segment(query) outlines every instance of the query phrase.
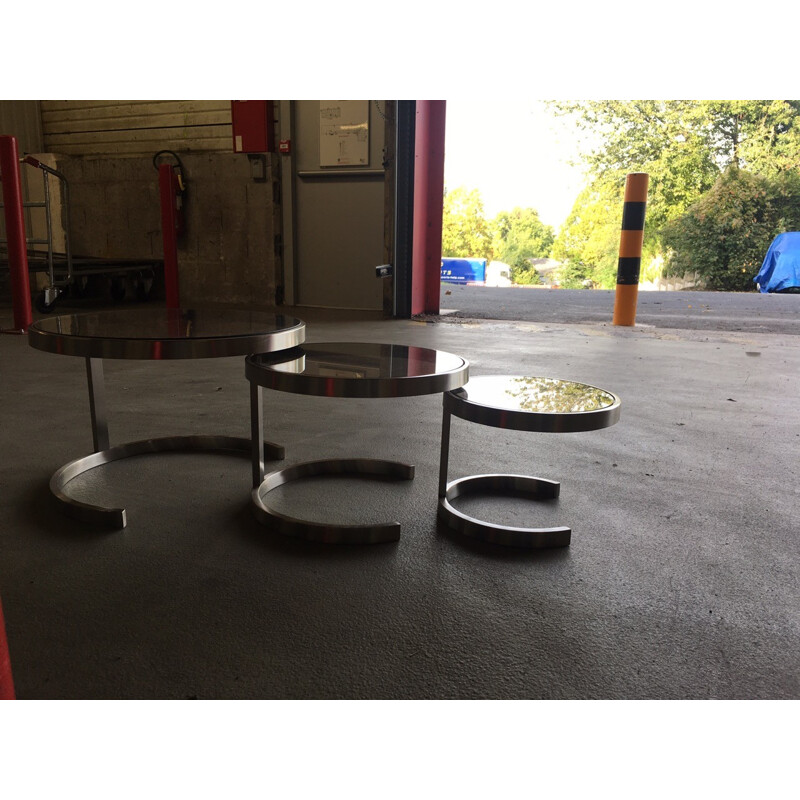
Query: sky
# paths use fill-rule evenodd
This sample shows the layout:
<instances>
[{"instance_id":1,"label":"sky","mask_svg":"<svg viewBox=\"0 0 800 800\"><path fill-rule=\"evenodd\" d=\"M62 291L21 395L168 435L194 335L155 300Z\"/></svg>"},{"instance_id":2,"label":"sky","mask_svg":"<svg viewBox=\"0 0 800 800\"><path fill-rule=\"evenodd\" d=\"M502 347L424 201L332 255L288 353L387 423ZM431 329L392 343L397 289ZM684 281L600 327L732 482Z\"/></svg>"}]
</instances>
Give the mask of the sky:
<instances>
[{"instance_id":1,"label":"sky","mask_svg":"<svg viewBox=\"0 0 800 800\"><path fill-rule=\"evenodd\" d=\"M567 217L579 192L585 184L583 168L568 162L579 161L580 143L575 126L558 117L540 100L520 101L448 100L446 108L445 185L449 191L459 186L480 190L487 219L500 212L517 206L535 208L544 223L558 229Z\"/></svg>"}]
</instances>

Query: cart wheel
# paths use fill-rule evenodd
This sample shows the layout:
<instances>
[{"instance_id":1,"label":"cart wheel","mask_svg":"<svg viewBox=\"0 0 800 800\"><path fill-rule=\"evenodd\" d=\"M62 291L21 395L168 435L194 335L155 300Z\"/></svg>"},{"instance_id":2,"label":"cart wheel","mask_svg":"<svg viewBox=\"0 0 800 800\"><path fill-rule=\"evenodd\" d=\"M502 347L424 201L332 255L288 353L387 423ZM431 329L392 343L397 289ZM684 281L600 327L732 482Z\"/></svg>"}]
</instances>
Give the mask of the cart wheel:
<instances>
[{"instance_id":1,"label":"cart wheel","mask_svg":"<svg viewBox=\"0 0 800 800\"><path fill-rule=\"evenodd\" d=\"M145 302L149 300L152 294L154 281L152 275L138 275L136 282L136 297L139 302Z\"/></svg>"},{"instance_id":2,"label":"cart wheel","mask_svg":"<svg viewBox=\"0 0 800 800\"><path fill-rule=\"evenodd\" d=\"M116 302L121 302L124 300L126 293L126 285L124 279L116 278L112 278L111 281L110 291L112 299Z\"/></svg>"},{"instance_id":3,"label":"cart wheel","mask_svg":"<svg viewBox=\"0 0 800 800\"><path fill-rule=\"evenodd\" d=\"M49 305L46 301L45 291L43 290L37 294L34 301L35 308L41 313L50 313L54 310L56 303L55 298Z\"/></svg>"}]
</instances>

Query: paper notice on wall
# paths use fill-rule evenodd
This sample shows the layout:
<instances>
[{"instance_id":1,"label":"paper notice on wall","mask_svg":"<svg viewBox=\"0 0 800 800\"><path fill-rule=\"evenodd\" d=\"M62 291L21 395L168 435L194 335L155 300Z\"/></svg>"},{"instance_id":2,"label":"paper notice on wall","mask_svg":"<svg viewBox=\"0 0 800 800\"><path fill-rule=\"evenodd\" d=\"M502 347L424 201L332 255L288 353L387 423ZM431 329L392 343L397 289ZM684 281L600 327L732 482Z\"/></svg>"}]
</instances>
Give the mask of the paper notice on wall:
<instances>
[{"instance_id":1,"label":"paper notice on wall","mask_svg":"<svg viewBox=\"0 0 800 800\"><path fill-rule=\"evenodd\" d=\"M332 100L334 101L320 101L320 166L369 165L369 101Z\"/></svg>"}]
</instances>

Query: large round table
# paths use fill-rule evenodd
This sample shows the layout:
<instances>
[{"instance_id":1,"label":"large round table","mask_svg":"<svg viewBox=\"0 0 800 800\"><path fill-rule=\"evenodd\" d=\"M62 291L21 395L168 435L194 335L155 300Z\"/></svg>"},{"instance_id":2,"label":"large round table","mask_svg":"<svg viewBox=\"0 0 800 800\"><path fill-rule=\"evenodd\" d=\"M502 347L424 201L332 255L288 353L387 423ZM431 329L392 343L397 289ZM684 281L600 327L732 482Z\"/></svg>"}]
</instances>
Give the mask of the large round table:
<instances>
[{"instance_id":1,"label":"large round table","mask_svg":"<svg viewBox=\"0 0 800 800\"><path fill-rule=\"evenodd\" d=\"M297 346L305 340L305 322L295 318L266 312L212 309L180 309L148 308L65 315L40 319L28 328L28 341L33 348L56 354L85 358L94 452L70 462L55 472L50 481L51 491L65 512L81 520L117 528L126 527L126 509L97 506L70 498L65 491L68 483L81 474L109 462L137 455L175 451L223 451L252 456L252 441L246 438L214 435L173 436L110 446L103 374L103 359L171 360L240 356L279 351ZM266 447L275 458L284 458L284 450L278 444L260 442L261 453Z\"/></svg>"}]
</instances>

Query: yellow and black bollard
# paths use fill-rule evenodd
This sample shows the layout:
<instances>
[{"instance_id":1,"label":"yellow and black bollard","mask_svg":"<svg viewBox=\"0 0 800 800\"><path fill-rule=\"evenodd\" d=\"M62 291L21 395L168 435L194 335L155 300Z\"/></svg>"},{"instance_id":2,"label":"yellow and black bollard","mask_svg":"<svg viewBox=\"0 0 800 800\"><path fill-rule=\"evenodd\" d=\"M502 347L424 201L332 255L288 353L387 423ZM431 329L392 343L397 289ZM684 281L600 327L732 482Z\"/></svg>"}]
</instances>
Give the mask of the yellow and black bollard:
<instances>
[{"instance_id":1,"label":"yellow and black bollard","mask_svg":"<svg viewBox=\"0 0 800 800\"><path fill-rule=\"evenodd\" d=\"M629 173L626 179L618 265L617 280L613 321L613 325L631 326L635 324L645 216L649 177L648 173Z\"/></svg>"}]
</instances>

